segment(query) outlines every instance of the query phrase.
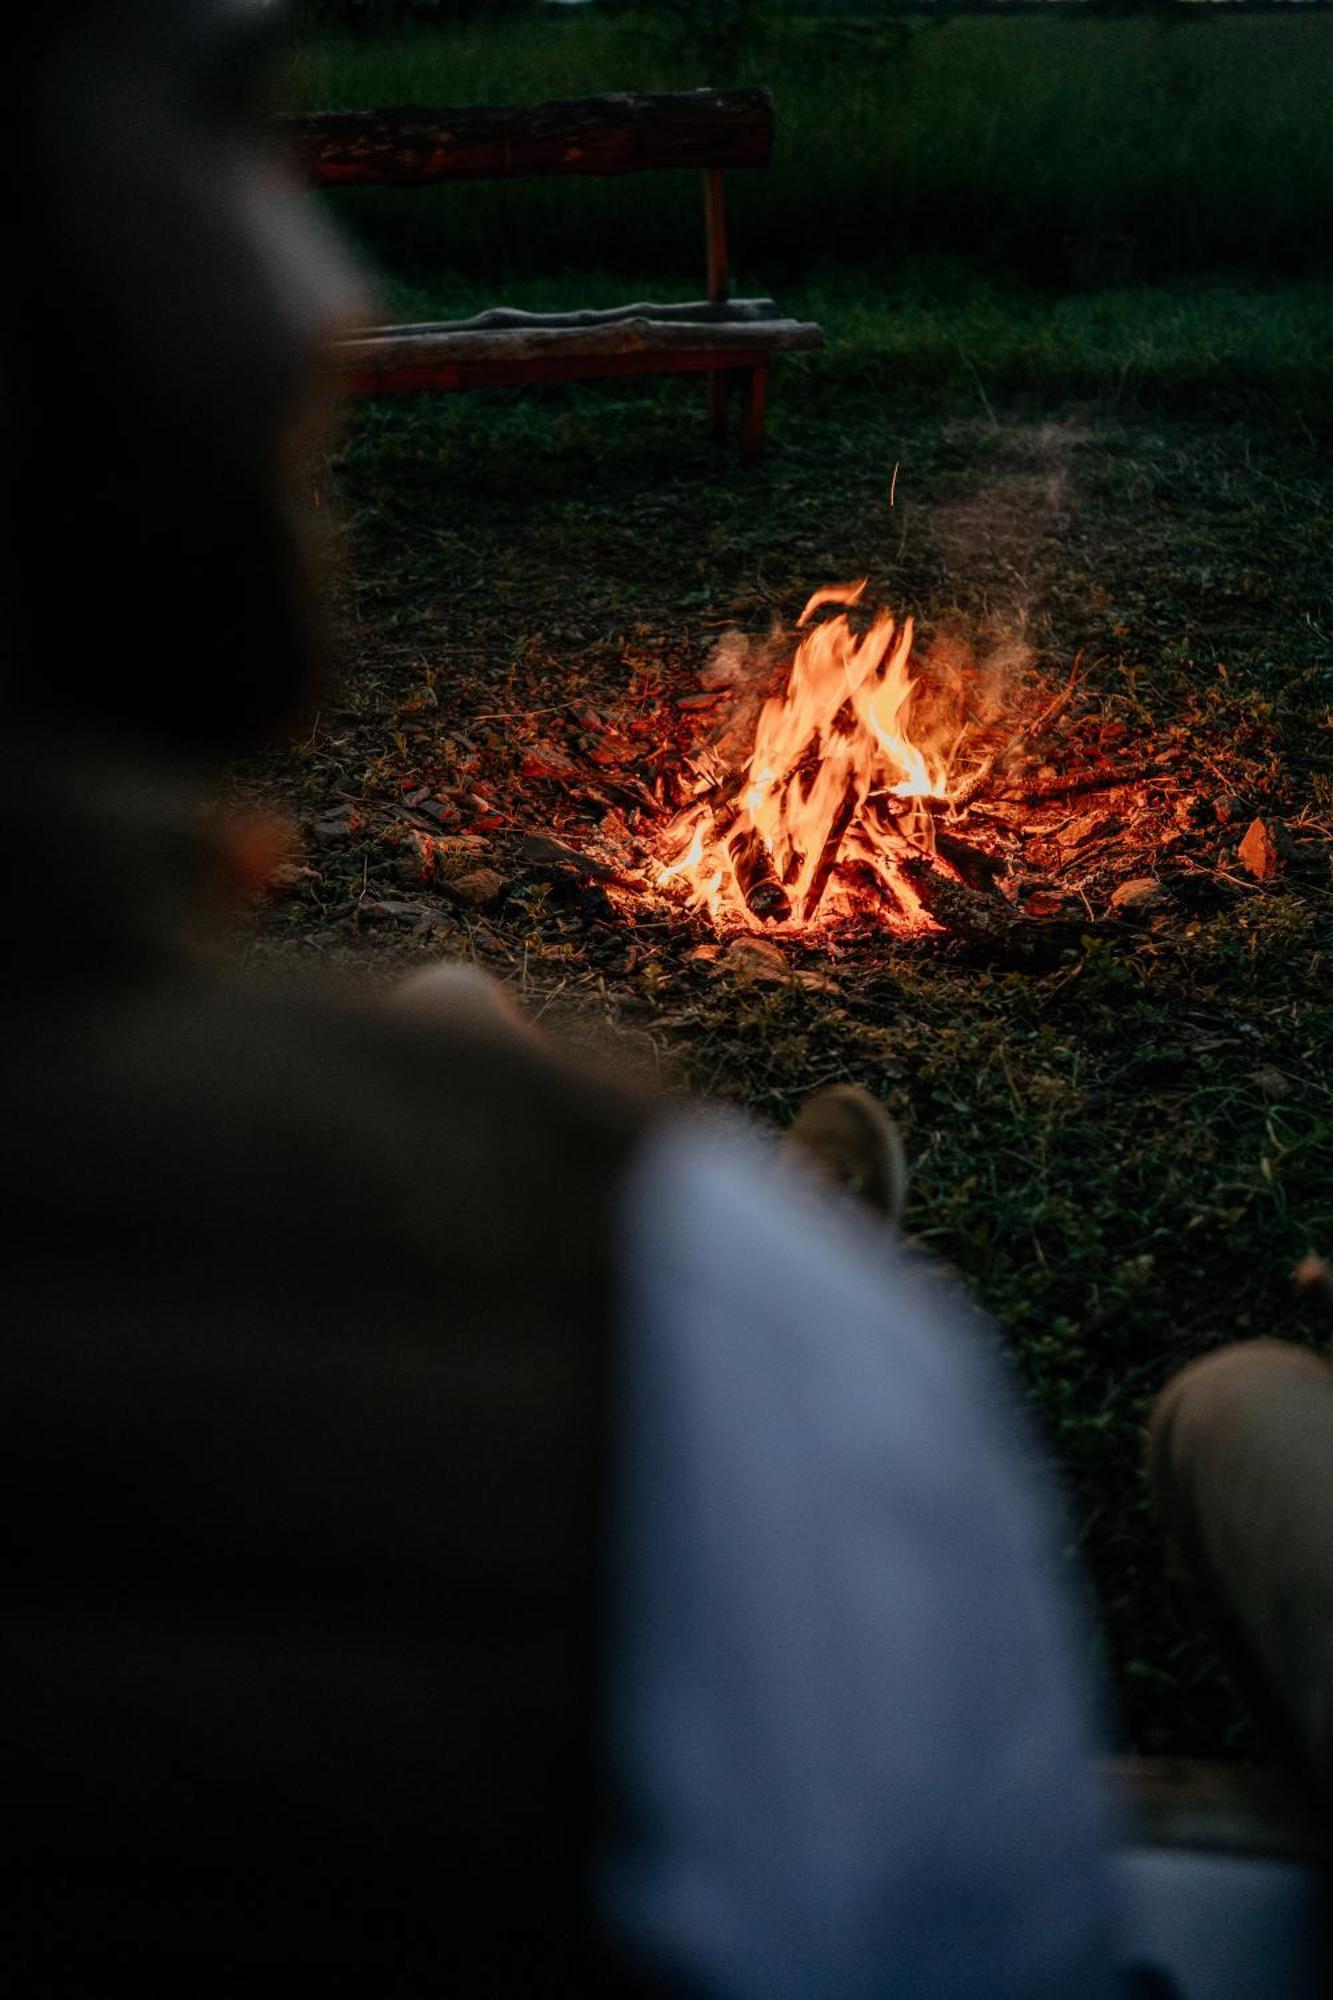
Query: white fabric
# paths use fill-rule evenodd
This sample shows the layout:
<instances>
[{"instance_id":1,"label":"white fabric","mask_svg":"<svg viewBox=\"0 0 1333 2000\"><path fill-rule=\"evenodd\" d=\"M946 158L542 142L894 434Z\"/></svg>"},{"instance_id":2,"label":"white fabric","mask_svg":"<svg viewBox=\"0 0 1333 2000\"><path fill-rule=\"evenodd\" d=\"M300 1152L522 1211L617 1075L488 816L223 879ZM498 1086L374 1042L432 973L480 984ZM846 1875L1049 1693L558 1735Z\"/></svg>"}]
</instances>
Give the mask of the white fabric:
<instances>
[{"instance_id":1,"label":"white fabric","mask_svg":"<svg viewBox=\"0 0 1333 2000\"><path fill-rule=\"evenodd\" d=\"M607 1916L645 1963L691 1992L734 2000L1001 1999L1066 1994L1092 2000L1111 1984L1111 1891L1100 1800L1090 1774L1081 1669L1087 1636L1062 1601L1045 1500L1016 1437L1006 1388L956 1299L881 1236L816 1195L741 1135L694 1122L660 1136L638 1163L625 1197L621 1318L626 1334L619 1402L611 1618L610 1755L623 1820L602 1874Z\"/></svg>"},{"instance_id":2,"label":"white fabric","mask_svg":"<svg viewBox=\"0 0 1333 2000\"><path fill-rule=\"evenodd\" d=\"M1135 1848L1120 1855L1117 1868L1126 1906L1127 1960L1155 1967L1168 1976L1178 2000L1306 2000L1327 2000L1326 1891L1320 1870L1292 1862L1201 1852Z\"/></svg>"}]
</instances>

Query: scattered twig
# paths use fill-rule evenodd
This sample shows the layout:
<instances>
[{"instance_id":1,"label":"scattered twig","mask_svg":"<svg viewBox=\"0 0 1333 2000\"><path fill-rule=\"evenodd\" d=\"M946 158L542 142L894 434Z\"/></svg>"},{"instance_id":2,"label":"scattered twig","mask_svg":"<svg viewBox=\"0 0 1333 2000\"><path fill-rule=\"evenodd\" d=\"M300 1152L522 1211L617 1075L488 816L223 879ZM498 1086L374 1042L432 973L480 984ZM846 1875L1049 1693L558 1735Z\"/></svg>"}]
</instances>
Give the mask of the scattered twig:
<instances>
[{"instance_id":1,"label":"scattered twig","mask_svg":"<svg viewBox=\"0 0 1333 2000\"><path fill-rule=\"evenodd\" d=\"M1143 764L1120 767L1106 767L1067 774L1058 773L1047 779L1033 779L1021 787L1011 787L996 796L1021 803L1037 804L1087 791L1106 790L1161 778L1162 774Z\"/></svg>"},{"instance_id":2,"label":"scattered twig","mask_svg":"<svg viewBox=\"0 0 1333 2000\"><path fill-rule=\"evenodd\" d=\"M1069 679L1065 686L1040 714L1022 726L1001 749L991 753L955 794L952 803L955 816L965 810L987 785L997 765L1005 762L1052 723L1069 703L1078 684L1083 654L1081 649L1074 660Z\"/></svg>"}]
</instances>

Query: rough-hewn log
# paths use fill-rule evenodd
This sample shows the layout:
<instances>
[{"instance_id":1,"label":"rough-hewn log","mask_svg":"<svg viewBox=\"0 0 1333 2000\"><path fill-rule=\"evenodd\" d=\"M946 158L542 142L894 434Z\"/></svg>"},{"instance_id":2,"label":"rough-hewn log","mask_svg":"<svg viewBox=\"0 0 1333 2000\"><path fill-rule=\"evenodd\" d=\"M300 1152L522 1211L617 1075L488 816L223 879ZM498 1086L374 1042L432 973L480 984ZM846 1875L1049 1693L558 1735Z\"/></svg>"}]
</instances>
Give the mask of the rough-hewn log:
<instances>
[{"instance_id":1,"label":"rough-hewn log","mask_svg":"<svg viewBox=\"0 0 1333 2000\"><path fill-rule=\"evenodd\" d=\"M393 330L337 343L333 357L339 369L361 377L448 363L577 362L638 354L668 355L706 350L725 363L728 357L783 350L814 349L823 345L823 331L815 324L786 320L740 324L654 321L633 319L586 327L560 328L541 327L441 333L436 331L400 333Z\"/></svg>"},{"instance_id":2,"label":"rough-hewn log","mask_svg":"<svg viewBox=\"0 0 1333 2000\"><path fill-rule=\"evenodd\" d=\"M504 307L488 309L466 320L433 321L369 327L355 336L356 340L414 335L467 333L506 329L555 329L603 326L638 319L660 322L755 324L780 318L776 302L770 298L737 299L716 305L706 300L682 303L638 302L615 308L539 313Z\"/></svg>"},{"instance_id":3,"label":"rough-hewn log","mask_svg":"<svg viewBox=\"0 0 1333 2000\"><path fill-rule=\"evenodd\" d=\"M549 355L515 360L456 361L447 358L376 370L350 365L334 356L341 391L353 396L430 392L443 393L627 377L737 369L741 374L765 368L769 356L759 347L741 352L701 347L672 352L653 349L636 352L566 357Z\"/></svg>"},{"instance_id":4,"label":"rough-hewn log","mask_svg":"<svg viewBox=\"0 0 1333 2000\"><path fill-rule=\"evenodd\" d=\"M321 186L360 185L415 186L451 180L475 180L537 175L615 175L662 168L760 168L770 161L773 131L772 100L764 90L707 90L682 93L618 94L511 107L405 107L325 113L284 121L283 130L313 182Z\"/></svg>"}]
</instances>

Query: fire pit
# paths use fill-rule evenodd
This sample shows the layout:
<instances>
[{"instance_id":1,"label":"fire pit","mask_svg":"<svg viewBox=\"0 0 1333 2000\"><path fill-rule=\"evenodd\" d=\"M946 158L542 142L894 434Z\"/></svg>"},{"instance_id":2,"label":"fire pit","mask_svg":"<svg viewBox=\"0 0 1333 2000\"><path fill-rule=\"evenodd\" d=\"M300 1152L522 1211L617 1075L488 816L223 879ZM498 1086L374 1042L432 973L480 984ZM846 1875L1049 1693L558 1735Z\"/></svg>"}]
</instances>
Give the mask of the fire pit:
<instances>
[{"instance_id":1,"label":"fire pit","mask_svg":"<svg viewBox=\"0 0 1333 2000\"><path fill-rule=\"evenodd\" d=\"M1116 731L1064 735L1065 764L1032 768L1033 752L1052 739L1082 686L1081 656L1056 694L1039 685L996 687L966 652L941 646L919 659L912 620L866 609L864 581L816 590L798 619L794 641L748 649L736 634L702 676L706 690L690 704L711 710L702 740L687 752L663 789L687 794L675 811L641 821L643 887L716 929L794 939L872 932L904 939L949 932L1003 946L1019 957L1059 950L1097 918L1091 907L1057 887L1063 865L1128 829L1125 814L1080 812L1076 796L1135 786L1135 814L1158 852L1176 831L1155 822L1178 788L1168 777L1181 752L1159 750L1148 769L1125 767ZM1111 910L1144 913L1160 894L1155 879L1130 878Z\"/></svg>"},{"instance_id":2,"label":"fire pit","mask_svg":"<svg viewBox=\"0 0 1333 2000\"><path fill-rule=\"evenodd\" d=\"M1090 934L1118 935L1268 879L1300 858L1280 850L1269 828L1207 780L1185 735L1134 731L1095 686L1097 663L1051 674L1017 643L972 646L937 630L921 645L913 621L870 606L865 581L816 590L791 629L760 642L727 630L689 690L669 696L655 679L632 684L614 716L575 702L518 716L503 753L513 776L469 760L452 804L413 793L398 811L413 829L419 869L466 906L488 910L545 882L572 890L596 961L615 937L649 928L709 960L730 940L769 953L775 970L802 957L874 953L887 941L932 943L946 938L1036 970L1080 952ZM479 864L480 849L518 871ZM1218 866L1219 830L1234 872Z\"/></svg>"},{"instance_id":3,"label":"fire pit","mask_svg":"<svg viewBox=\"0 0 1333 2000\"><path fill-rule=\"evenodd\" d=\"M668 891L679 884L691 906L707 912L716 925L799 932L820 924L878 914L893 930L910 931L933 927L905 864L937 855L933 809L947 806L958 731L951 750L942 741L949 721L941 704L930 705L911 672L913 625L882 612L858 635L849 616L867 589L865 581L814 593L797 622L804 631L784 686L762 704L749 757L739 769L727 769L716 747L696 757L697 795L665 828L658 843L657 881ZM823 607L840 606L834 616L812 623Z\"/></svg>"}]
</instances>

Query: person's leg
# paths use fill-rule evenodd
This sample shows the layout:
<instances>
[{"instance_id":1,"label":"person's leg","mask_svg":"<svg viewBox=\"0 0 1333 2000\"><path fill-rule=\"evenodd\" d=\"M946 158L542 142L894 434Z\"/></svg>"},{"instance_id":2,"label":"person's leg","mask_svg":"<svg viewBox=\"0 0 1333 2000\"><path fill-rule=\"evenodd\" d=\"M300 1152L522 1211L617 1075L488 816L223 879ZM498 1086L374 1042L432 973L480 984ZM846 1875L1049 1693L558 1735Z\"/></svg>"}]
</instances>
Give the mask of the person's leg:
<instances>
[{"instance_id":1,"label":"person's leg","mask_svg":"<svg viewBox=\"0 0 1333 2000\"><path fill-rule=\"evenodd\" d=\"M1305 1349L1274 1341L1255 1341L1219 1351L1189 1366L1166 1386L1155 1409L1149 1438L1149 1472L1155 1506L1184 1570L1219 1606L1225 1628L1243 1648L1245 1663L1269 1692L1316 1781L1333 1795L1333 1365Z\"/></svg>"},{"instance_id":2,"label":"person's leg","mask_svg":"<svg viewBox=\"0 0 1333 2000\"><path fill-rule=\"evenodd\" d=\"M443 962L412 973L390 991L389 1004L422 1020L434 1022L444 1029L491 1033L509 1037L533 1033L532 1025L503 984L473 965L457 962Z\"/></svg>"}]
</instances>

